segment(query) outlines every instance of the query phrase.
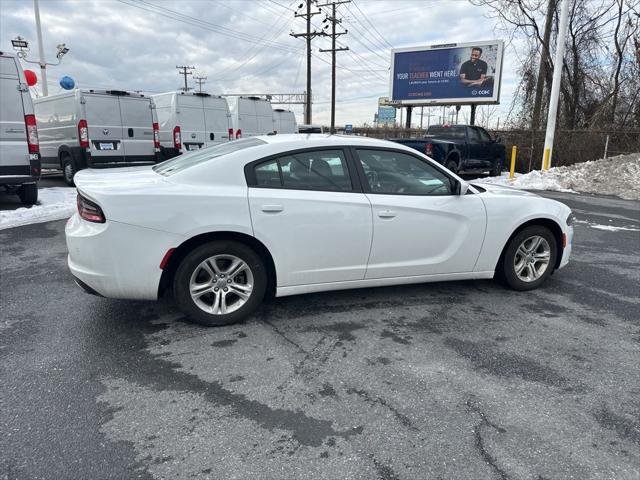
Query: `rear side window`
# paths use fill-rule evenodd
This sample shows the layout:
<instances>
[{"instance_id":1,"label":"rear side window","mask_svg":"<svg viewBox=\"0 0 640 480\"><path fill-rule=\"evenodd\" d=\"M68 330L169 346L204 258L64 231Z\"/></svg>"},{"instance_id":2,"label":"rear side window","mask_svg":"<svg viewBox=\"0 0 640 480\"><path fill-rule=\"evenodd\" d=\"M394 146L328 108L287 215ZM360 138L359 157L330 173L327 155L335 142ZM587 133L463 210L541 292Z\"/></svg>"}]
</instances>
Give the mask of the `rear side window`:
<instances>
[{"instance_id":1,"label":"rear side window","mask_svg":"<svg viewBox=\"0 0 640 480\"><path fill-rule=\"evenodd\" d=\"M184 154L161 163L153 167L154 171L165 176L169 176L194 166L211 160L215 158L233 153L241 150L266 144L266 142L257 138L246 138L248 139L236 140Z\"/></svg>"},{"instance_id":2,"label":"rear side window","mask_svg":"<svg viewBox=\"0 0 640 480\"><path fill-rule=\"evenodd\" d=\"M254 168L255 187L326 191L352 191L352 185L344 155L341 150L324 150L297 153L284 156L258 164Z\"/></svg>"}]
</instances>

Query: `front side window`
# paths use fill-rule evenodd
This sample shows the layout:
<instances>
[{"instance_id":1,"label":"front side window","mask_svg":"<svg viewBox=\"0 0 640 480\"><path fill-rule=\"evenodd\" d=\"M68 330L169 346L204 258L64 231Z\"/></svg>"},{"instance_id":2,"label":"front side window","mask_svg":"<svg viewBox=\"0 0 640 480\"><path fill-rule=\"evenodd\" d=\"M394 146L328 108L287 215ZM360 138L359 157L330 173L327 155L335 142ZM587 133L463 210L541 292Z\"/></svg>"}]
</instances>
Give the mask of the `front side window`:
<instances>
[{"instance_id":1,"label":"front side window","mask_svg":"<svg viewBox=\"0 0 640 480\"><path fill-rule=\"evenodd\" d=\"M481 128L477 128L478 131L482 142L484 142L488 143L492 141L490 136L485 130Z\"/></svg>"},{"instance_id":2,"label":"front side window","mask_svg":"<svg viewBox=\"0 0 640 480\"><path fill-rule=\"evenodd\" d=\"M352 191L352 185L344 155L341 150L323 150L294 153L261 163L254 167L255 179L255 186L262 187L327 191Z\"/></svg>"},{"instance_id":3,"label":"front side window","mask_svg":"<svg viewBox=\"0 0 640 480\"><path fill-rule=\"evenodd\" d=\"M473 128L469 127L471 128L468 128L469 139L469 143L481 143L482 141L479 133L477 129Z\"/></svg>"},{"instance_id":4,"label":"front side window","mask_svg":"<svg viewBox=\"0 0 640 480\"><path fill-rule=\"evenodd\" d=\"M453 195L453 180L435 167L411 155L395 151L357 149L359 160L364 170L366 179L371 193L409 195Z\"/></svg>"}]
</instances>

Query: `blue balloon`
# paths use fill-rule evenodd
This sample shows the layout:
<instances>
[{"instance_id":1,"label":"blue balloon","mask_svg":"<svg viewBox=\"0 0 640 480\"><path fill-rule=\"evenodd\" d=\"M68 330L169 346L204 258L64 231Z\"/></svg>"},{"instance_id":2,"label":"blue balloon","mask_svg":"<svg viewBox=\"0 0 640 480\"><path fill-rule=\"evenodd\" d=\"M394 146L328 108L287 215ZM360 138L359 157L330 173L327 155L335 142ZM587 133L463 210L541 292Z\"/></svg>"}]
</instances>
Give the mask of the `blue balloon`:
<instances>
[{"instance_id":1,"label":"blue balloon","mask_svg":"<svg viewBox=\"0 0 640 480\"><path fill-rule=\"evenodd\" d=\"M70 90L74 88L75 87L75 83L73 79L68 76L64 76L60 79L59 83L62 88L66 90Z\"/></svg>"}]
</instances>

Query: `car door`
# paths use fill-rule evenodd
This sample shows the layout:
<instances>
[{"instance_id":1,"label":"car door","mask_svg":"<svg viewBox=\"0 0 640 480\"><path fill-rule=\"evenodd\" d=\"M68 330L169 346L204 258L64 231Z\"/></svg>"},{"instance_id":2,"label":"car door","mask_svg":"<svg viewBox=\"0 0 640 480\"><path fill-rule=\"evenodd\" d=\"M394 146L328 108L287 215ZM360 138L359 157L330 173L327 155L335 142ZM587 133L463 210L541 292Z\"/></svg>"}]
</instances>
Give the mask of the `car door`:
<instances>
[{"instance_id":1,"label":"car door","mask_svg":"<svg viewBox=\"0 0 640 480\"><path fill-rule=\"evenodd\" d=\"M478 168L482 167L484 160L484 145L477 129L473 127L467 127L468 142L469 150L469 155L467 163L467 168Z\"/></svg>"},{"instance_id":2,"label":"car door","mask_svg":"<svg viewBox=\"0 0 640 480\"><path fill-rule=\"evenodd\" d=\"M408 152L389 149L357 149L352 151L364 182L364 190L371 203L373 211L373 241L365 278L369 279L469 272L473 270L483 243L486 226L486 211L483 203L477 194L455 195L457 181L442 169L425 158L413 155Z\"/></svg>"},{"instance_id":3,"label":"car door","mask_svg":"<svg viewBox=\"0 0 640 480\"><path fill-rule=\"evenodd\" d=\"M494 143L487 131L480 127L475 127L478 132L482 146L481 153L481 159L485 164L485 166L490 166L493 161L495 157L494 152Z\"/></svg>"},{"instance_id":4,"label":"car door","mask_svg":"<svg viewBox=\"0 0 640 480\"><path fill-rule=\"evenodd\" d=\"M278 287L359 280L364 278L372 237L371 205L360 189L354 172L349 169L343 148L298 151L285 155L256 162L247 167L248 193L254 236L264 243L272 254L276 266Z\"/></svg>"}]
</instances>

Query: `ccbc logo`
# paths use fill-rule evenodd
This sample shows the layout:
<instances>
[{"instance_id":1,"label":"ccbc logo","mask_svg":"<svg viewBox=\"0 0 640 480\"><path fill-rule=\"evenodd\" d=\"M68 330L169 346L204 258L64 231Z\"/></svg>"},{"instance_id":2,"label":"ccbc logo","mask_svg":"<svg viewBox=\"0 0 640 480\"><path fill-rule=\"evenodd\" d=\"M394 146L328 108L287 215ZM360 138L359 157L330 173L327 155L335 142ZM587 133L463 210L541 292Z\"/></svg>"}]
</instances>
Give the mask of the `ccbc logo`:
<instances>
[{"instance_id":1,"label":"ccbc logo","mask_svg":"<svg viewBox=\"0 0 640 480\"><path fill-rule=\"evenodd\" d=\"M478 95L490 95L492 91L488 90L474 90L470 93L475 96Z\"/></svg>"}]
</instances>

